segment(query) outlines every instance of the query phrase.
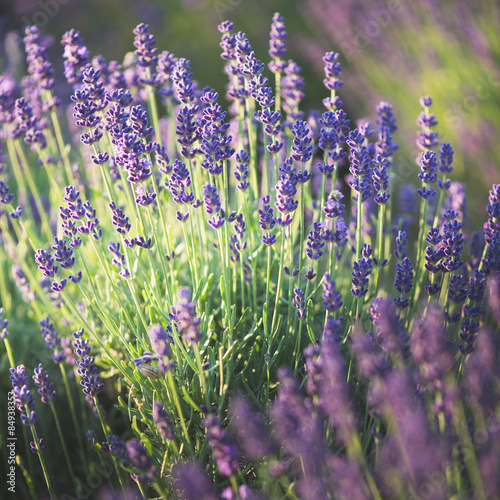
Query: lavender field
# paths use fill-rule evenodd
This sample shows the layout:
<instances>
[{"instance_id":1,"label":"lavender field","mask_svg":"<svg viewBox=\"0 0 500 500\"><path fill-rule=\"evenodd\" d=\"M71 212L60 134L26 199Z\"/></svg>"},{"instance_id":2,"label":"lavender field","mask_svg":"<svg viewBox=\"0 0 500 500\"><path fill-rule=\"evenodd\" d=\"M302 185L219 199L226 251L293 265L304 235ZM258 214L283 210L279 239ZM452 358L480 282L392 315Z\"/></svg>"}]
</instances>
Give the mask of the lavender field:
<instances>
[{"instance_id":1,"label":"lavender field","mask_svg":"<svg viewBox=\"0 0 500 500\"><path fill-rule=\"evenodd\" d=\"M479 154L464 138L463 126L450 127L446 93L431 79L418 81L418 98L414 99L415 79L385 90L363 53L370 45L378 55L392 32L331 36L331 50L323 51L324 39L301 39L318 90L308 96L304 71L287 51L290 38L286 14L275 13L266 23L266 51L252 50L253 40L229 20L217 25L223 86L213 89L191 68L191 61L162 48L148 23L133 28L133 43L118 61L90 52L83 33L70 28L59 41L62 61L52 60L49 35L36 22L23 30L21 67L5 65L0 80L0 383L1 499L283 499L310 500L417 499L492 500L500 497L500 169L495 165L497 141L486 137ZM327 2L303 2L323 33L330 33ZM364 119L350 117L353 97L368 88ZM344 87L344 60L356 88ZM469 62L485 68L494 55ZM363 27L378 12L366 8ZM477 27L483 17L469 9Z\"/></svg>"}]
</instances>

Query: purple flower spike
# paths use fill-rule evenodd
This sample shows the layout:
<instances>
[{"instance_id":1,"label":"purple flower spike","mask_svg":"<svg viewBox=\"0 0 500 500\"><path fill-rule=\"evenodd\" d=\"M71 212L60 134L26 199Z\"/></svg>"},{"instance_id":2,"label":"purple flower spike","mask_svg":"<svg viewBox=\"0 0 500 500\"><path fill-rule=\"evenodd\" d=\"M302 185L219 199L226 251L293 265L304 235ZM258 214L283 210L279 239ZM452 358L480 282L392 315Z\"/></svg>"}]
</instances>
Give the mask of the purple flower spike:
<instances>
[{"instance_id":1,"label":"purple flower spike","mask_svg":"<svg viewBox=\"0 0 500 500\"><path fill-rule=\"evenodd\" d=\"M64 74L69 84L74 85L81 83L83 79L83 70L89 66L88 56L89 54L87 49L83 44L83 38L81 37L79 32L72 29L64 34L61 42L64 47L63 60L64 58Z\"/></svg>"},{"instance_id":2,"label":"purple flower spike","mask_svg":"<svg viewBox=\"0 0 500 500\"><path fill-rule=\"evenodd\" d=\"M90 356L91 349L89 345L89 339L83 339L84 328L72 334L75 339L73 343L74 351L75 355L81 358L76 361L76 363L79 367L77 371L81 378L80 384L82 385L84 393L88 396L94 397L103 389L104 385L100 380L100 376L96 375L97 371L97 367L94 366L95 358Z\"/></svg>"},{"instance_id":3,"label":"purple flower spike","mask_svg":"<svg viewBox=\"0 0 500 500\"><path fill-rule=\"evenodd\" d=\"M15 368L10 368L10 377L12 384L15 404L16 404L19 411L22 412L21 417L22 423L27 426L34 424L36 421L36 414L33 410L35 403L28 385L28 378L26 375L24 365L20 365Z\"/></svg>"},{"instance_id":4,"label":"purple flower spike","mask_svg":"<svg viewBox=\"0 0 500 500\"><path fill-rule=\"evenodd\" d=\"M198 343L203 337L203 333L199 331L199 327L201 320L196 314L196 302L191 300L191 290L187 287L181 287L178 292L179 298L172 310L170 316L174 322L175 328L179 336L183 337L187 342L194 343Z\"/></svg>"},{"instance_id":5,"label":"purple flower spike","mask_svg":"<svg viewBox=\"0 0 500 500\"><path fill-rule=\"evenodd\" d=\"M237 447L232 441L227 432L221 425L218 417L214 415L210 415L203 420L203 424L207 427L207 435L213 455L218 467L219 473L225 476L230 477L236 474L239 468L239 460Z\"/></svg>"},{"instance_id":6,"label":"purple flower spike","mask_svg":"<svg viewBox=\"0 0 500 500\"><path fill-rule=\"evenodd\" d=\"M156 474L156 470L152 463L151 458L142 442L134 438L125 443L128 460L132 466L141 471L143 473L139 475L133 474L134 479L140 482L149 482L153 481Z\"/></svg>"},{"instance_id":7,"label":"purple flower spike","mask_svg":"<svg viewBox=\"0 0 500 500\"><path fill-rule=\"evenodd\" d=\"M164 407L161 403L155 402L153 409L153 420L159 432L162 439L174 439L174 431L171 414Z\"/></svg>"},{"instance_id":8,"label":"purple flower spike","mask_svg":"<svg viewBox=\"0 0 500 500\"><path fill-rule=\"evenodd\" d=\"M0 307L0 339L4 339L9 335L8 326L9 321L3 318L4 313L4 309Z\"/></svg>"},{"instance_id":9,"label":"purple flower spike","mask_svg":"<svg viewBox=\"0 0 500 500\"><path fill-rule=\"evenodd\" d=\"M38 388L38 391L41 396L42 402L46 404L51 404L55 401L56 393L53 389L54 387L53 383L49 379L49 374L44 369L42 364L40 363L36 369L35 367L33 378L35 384Z\"/></svg>"},{"instance_id":10,"label":"purple flower spike","mask_svg":"<svg viewBox=\"0 0 500 500\"><path fill-rule=\"evenodd\" d=\"M341 293L335 289L336 285L335 281L331 278L329 273L324 274L323 288L324 292L322 296L323 300L322 304L325 310L330 314L340 310L343 304L342 297Z\"/></svg>"},{"instance_id":11,"label":"purple flower spike","mask_svg":"<svg viewBox=\"0 0 500 500\"><path fill-rule=\"evenodd\" d=\"M286 65L284 58L286 54L286 46L287 34L283 16L276 12L273 16L273 21L271 26L270 39L270 47L269 54L272 60L269 64L269 69L275 73L282 72Z\"/></svg>"},{"instance_id":12,"label":"purple flower spike","mask_svg":"<svg viewBox=\"0 0 500 500\"><path fill-rule=\"evenodd\" d=\"M299 319L303 319L305 315L305 294L300 288L296 288L292 291L294 292L293 304L297 310L296 312L297 316Z\"/></svg>"}]
</instances>

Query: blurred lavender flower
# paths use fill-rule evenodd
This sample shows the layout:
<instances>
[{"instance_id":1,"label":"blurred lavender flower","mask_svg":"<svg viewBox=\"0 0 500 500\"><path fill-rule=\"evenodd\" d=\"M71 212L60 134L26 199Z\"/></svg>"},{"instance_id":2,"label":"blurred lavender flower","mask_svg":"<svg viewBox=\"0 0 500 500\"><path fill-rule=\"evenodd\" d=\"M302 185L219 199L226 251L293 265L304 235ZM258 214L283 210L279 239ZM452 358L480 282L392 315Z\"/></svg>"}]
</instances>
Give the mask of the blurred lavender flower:
<instances>
[{"instance_id":1,"label":"blurred lavender flower","mask_svg":"<svg viewBox=\"0 0 500 500\"><path fill-rule=\"evenodd\" d=\"M0 308L0 339L4 339L9 335L8 326L9 321L3 317L5 312L4 308Z\"/></svg>"},{"instance_id":2,"label":"blurred lavender flower","mask_svg":"<svg viewBox=\"0 0 500 500\"><path fill-rule=\"evenodd\" d=\"M88 59L89 53L87 49L83 44L83 39L78 31L72 29L64 34L61 42L64 48L63 56L64 62L64 74L69 84L73 85L81 83L83 78L83 70L90 65Z\"/></svg>"},{"instance_id":3,"label":"blurred lavender flower","mask_svg":"<svg viewBox=\"0 0 500 500\"><path fill-rule=\"evenodd\" d=\"M43 39L37 26L27 26L25 29L25 33L24 42L27 55L28 73L32 75L37 84L43 89L50 90L54 88L54 71L47 54L46 43Z\"/></svg>"},{"instance_id":4,"label":"blurred lavender flower","mask_svg":"<svg viewBox=\"0 0 500 500\"><path fill-rule=\"evenodd\" d=\"M384 382L378 381L372 384L371 401L374 406L388 421L390 425L397 426L397 439L394 434L387 436L380 450L380 459L379 470L383 471L381 478L384 497L391 497L395 495L406 496L411 491L422 491L432 475L440 473L442 465L446 459L448 452L442 439L429 430L427 420L421 408L416 403L415 396L415 386L411 383L408 372L396 370L388 373ZM434 488L431 499L444 500L449 497L447 493L446 481L438 483L433 483Z\"/></svg>"},{"instance_id":5,"label":"blurred lavender flower","mask_svg":"<svg viewBox=\"0 0 500 500\"><path fill-rule=\"evenodd\" d=\"M298 384L285 369L281 369L277 372L280 383L277 397L270 410L270 415L273 421L274 436L283 449L287 456L298 459L296 472L299 476L300 488L301 490L321 476L321 472L326 449L322 434L322 423L313 413L310 401L306 400L300 391ZM315 498L326 498L326 496L320 496Z\"/></svg>"},{"instance_id":6,"label":"blurred lavender flower","mask_svg":"<svg viewBox=\"0 0 500 500\"><path fill-rule=\"evenodd\" d=\"M132 476L136 481L143 482L152 482L156 474L156 469L152 464L152 460L142 442L134 438L127 441L125 444L128 460L130 465L140 470L141 474L137 475L132 472Z\"/></svg>"},{"instance_id":7,"label":"blurred lavender flower","mask_svg":"<svg viewBox=\"0 0 500 500\"><path fill-rule=\"evenodd\" d=\"M445 336L444 319L443 311L437 304L431 303L425 315L418 318L417 319L411 333L411 350L413 358L418 366L419 370L419 375L421 383L432 383L441 379L453 365L454 359Z\"/></svg>"},{"instance_id":8,"label":"blurred lavender flower","mask_svg":"<svg viewBox=\"0 0 500 500\"><path fill-rule=\"evenodd\" d=\"M236 398L232 400L230 407L230 427L240 448L248 459L255 461L261 460L272 452L273 448L270 442L267 428L261 415L252 409L250 403L246 400L242 398Z\"/></svg>"},{"instance_id":9,"label":"blurred lavender flower","mask_svg":"<svg viewBox=\"0 0 500 500\"><path fill-rule=\"evenodd\" d=\"M304 112L299 110L299 105L305 94L303 91L305 84L303 77L299 75L302 69L292 60L288 60L288 64L284 69L285 74L282 80L281 94L282 100L282 105L283 109L286 113L286 119L283 123L284 127L290 128L296 120L302 120L304 116Z\"/></svg>"},{"instance_id":10,"label":"blurred lavender flower","mask_svg":"<svg viewBox=\"0 0 500 500\"><path fill-rule=\"evenodd\" d=\"M432 104L432 98L429 96L425 96L420 99L420 103L424 110L419 115L417 121L417 125L421 126L422 130L417 133L417 146L424 151L432 149L439 144L438 139L438 134L431 129L438 124L434 114L429 112L429 108Z\"/></svg>"},{"instance_id":11,"label":"blurred lavender flower","mask_svg":"<svg viewBox=\"0 0 500 500\"><path fill-rule=\"evenodd\" d=\"M18 288L25 302L30 302L36 298L36 294L31 288L30 284L20 266L14 264L11 268L12 274Z\"/></svg>"},{"instance_id":12,"label":"blurred lavender flower","mask_svg":"<svg viewBox=\"0 0 500 500\"><path fill-rule=\"evenodd\" d=\"M193 343L197 343L203 338L203 334L199 329L201 318L197 317L196 312L196 302L191 299L191 290L187 287L181 287L178 292L179 298L173 308L172 306L172 313L169 313L170 318L173 320L177 334L188 342Z\"/></svg>"},{"instance_id":13,"label":"blurred lavender flower","mask_svg":"<svg viewBox=\"0 0 500 500\"><path fill-rule=\"evenodd\" d=\"M287 34L283 16L276 12L273 16L270 35L270 47L269 54L272 59L268 66L273 73L281 73L284 69L286 65L284 58L286 54L286 46Z\"/></svg>"},{"instance_id":14,"label":"blurred lavender flower","mask_svg":"<svg viewBox=\"0 0 500 500\"><path fill-rule=\"evenodd\" d=\"M212 493L212 487L211 483L205 474L202 468L197 464L181 464L179 463L174 466L172 474L174 479L174 486L179 495L179 498L183 500L216 500L216 496Z\"/></svg>"},{"instance_id":15,"label":"blurred lavender flower","mask_svg":"<svg viewBox=\"0 0 500 500\"><path fill-rule=\"evenodd\" d=\"M66 353L61 349L61 340L59 337L59 332L55 330L54 325L50 321L49 317L47 317L40 321L39 322L40 330L42 334L45 344L48 348L53 350L52 358L55 363L59 363L66 359Z\"/></svg>"},{"instance_id":16,"label":"blurred lavender flower","mask_svg":"<svg viewBox=\"0 0 500 500\"><path fill-rule=\"evenodd\" d=\"M203 424L207 429L207 435L214 459L217 464L219 473L228 477L235 475L239 468L239 460L237 447L232 441L226 430L221 426L219 418L214 415L210 415L203 420Z\"/></svg>"},{"instance_id":17,"label":"blurred lavender flower","mask_svg":"<svg viewBox=\"0 0 500 500\"><path fill-rule=\"evenodd\" d=\"M372 302L369 310L370 320L376 328L375 331L375 339L384 351L397 356L401 356L401 360L407 360L409 357L409 341L410 337L406 331L397 314L393 302L387 299L380 297L376 297Z\"/></svg>"},{"instance_id":18,"label":"blurred lavender flower","mask_svg":"<svg viewBox=\"0 0 500 500\"><path fill-rule=\"evenodd\" d=\"M174 428L171 415L169 411L165 409L163 405L159 402L155 402L152 414L154 423L159 432L162 439L174 439Z\"/></svg>"},{"instance_id":19,"label":"blurred lavender flower","mask_svg":"<svg viewBox=\"0 0 500 500\"><path fill-rule=\"evenodd\" d=\"M500 271L500 184L493 186L489 193L489 202L486 208L489 217L487 221L484 225L484 233L487 246L486 250L486 254L483 260L484 269L487 273Z\"/></svg>"}]
</instances>

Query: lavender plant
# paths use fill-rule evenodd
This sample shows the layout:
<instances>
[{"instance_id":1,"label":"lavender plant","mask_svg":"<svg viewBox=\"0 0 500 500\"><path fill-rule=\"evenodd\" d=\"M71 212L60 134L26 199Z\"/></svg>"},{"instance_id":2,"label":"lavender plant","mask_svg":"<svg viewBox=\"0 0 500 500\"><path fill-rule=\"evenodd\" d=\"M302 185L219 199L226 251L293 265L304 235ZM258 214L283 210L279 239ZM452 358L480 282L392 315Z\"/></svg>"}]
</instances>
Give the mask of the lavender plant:
<instances>
[{"instance_id":1,"label":"lavender plant","mask_svg":"<svg viewBox=\"0 0 500 500\"><path fill-rule=\"evenodd\" d=\"M397 155L395 110L385 101L376 106L375 123L350 124L339 97L342 54L326 53L324 113L301 110L304 84L297 63L287 60L285 19L277 13L272 20L268 69L274 76L274 86L246 37L226 21L219 26L230 104L226 112L217 92L194 81L188 60L158 50L147 25L136 26L133 56L123 66L90 56L79 33L73 30L64 35L64 76L72 89L71 102L60 101L52 94L56 78L36 27L26 28L27 70L40 90L34 97L5 74L0 81L1 141L3 152L0 186L0 298L0 334L11 369L12 386L23 424L30 428L50 498L100 497L105 494L151 498L299 498L308 499L495 498L500 495L498 430L500 403L498 320L500 257L500 187L492 185L482 236L466 234L463 188L451 188L453 148L440 142L430 96L423 97L416 143L421 151L413 176L421 181L419 216L410 188L404 213L397 213L392 203ZM37 403L29 390L24 360L9 343L21 309L34 325L39 324L47 361L33 363L35 384L45 406ZM59 464L38 439L37 416L49 405L45 425L56 425L65 460ZM37 464L29 459L23 475L34 496L40 480ZM106 485L89 486L91 471L107 464ZM79 453L69 454L67 438L77 443ZM70 411L61 413L61 397Z\"/></svg>"}]
</instances>

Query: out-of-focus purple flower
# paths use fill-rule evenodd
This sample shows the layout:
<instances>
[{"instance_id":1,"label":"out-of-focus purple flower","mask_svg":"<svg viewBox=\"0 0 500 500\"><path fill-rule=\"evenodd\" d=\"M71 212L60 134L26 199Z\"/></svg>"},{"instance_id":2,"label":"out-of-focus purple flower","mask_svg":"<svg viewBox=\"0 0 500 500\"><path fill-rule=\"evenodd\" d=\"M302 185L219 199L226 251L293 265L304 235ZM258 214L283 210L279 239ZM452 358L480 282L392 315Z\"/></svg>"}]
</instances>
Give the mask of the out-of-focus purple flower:
<instances>
[{"instance_id":1,"label":"out-of-focus purple flower","mask_svg":"<svg viewBox=\"0 0 500 500\"><path fill-rule=\"evenodd\" d=\"M55 329L54 325L50 321L49 317L47 317L40 321L39 322L40 330L42 334L45 344L48 348L53 350L52 358L55 363L58 363L66 359L66 355L64 350L60 350L61 346L61 340L59 337L59 332Z\"/></svg>"},{"instance_id":2,"label":"out-of-focus purple flower","mask_svg":"<svg viewBox=\"0 0 500 500\"><path fill-rule=\"evenodd\" d=\"M33 410L35 405L33 397L30 391L24 365L20 365L15 368L10 368L10 378L12 383L15 405L16 403L18 409L21 413L21 420L24 425L29 426L36 422L36 414Z\"/></svg>"},{"instance_id":3,"label":"out-of-focus purple flower","mask_svg":"<svg viewBox=\"0 0 500 500\"><path fill-rule=\"evenodd\" d=\"M412 330L411 339L411 348L412 356L419 368L419 374L421 382L430 383L440 380L453 364L454 358L451 352L445 336L444 322L445 318L442 309L435 304L431 304L428 308L426 314L417 319Z\"/></svg>"},{"instance_id":4,"label":"out-of-focus purple flower","mask_svg":"<svg viewBox=\"0 0 500 500\"><path fill-rule=\"evenodd\" d=\"M46 45L37 26L27 26L25 29L25 33L24 42L27 55L28 73L32 75L39 86L44 89L51 90L54 86L54 71L47 54Z\"/></svg>"},{"instance_id":5,"label":"out-of-focus purple flower","mask_svg":"<svg viewBox=\"0 0 500 500\"><path fill-rule=\"evenodd\" d=\"M235 475L239 468L239 457L237 448L226 431L221 425L219 418L214 415L209 415L203 420L203 424L207 429L207 435L214 459L217 464L219 473L228 477Z\"/></svg>"},{"instance_id":6,"label":"out-of-focus purple flower","mask_svg":"<svg viewBox=\"0 0 500 500\"><path fill-rule=\"evenodd\" d=\"M20 266L14 264L11 268L13 277L18 288L22 296L24 301L29 303L36 298L36 294L32 289L29 282Z\"/></svg>"},{"instance_id":7,"label":"out-of-focus purple flower","mask_svg":"<svg viewBox=\"0 0 500 500\"><path fill-rule=\"evenodd\" d=\"M269 54L272 59L268 66L271 71L275 73L282 72L286 65L284 58L286 54L286 44L287 34L283 16L276 12L273 16L270 34L270 47Z\"/></svg>"},{"instance_id":8,"label":"out-of-focus purple flower","mask_svg":"<svg viewBox=\"0 0 500 500\"><path fill-rule=\"evenodd\" d=\"M170 412L167 411L161 403L155 401L152 414L154 422L159 432L162 439L174 439L174 431L172 419Z\"/></svg>"},{"instance_id":9,"label":"out-of-focus purple flower","mask_svg":"<svg viewBox=\"0 0 500 500\"><path fill-rule=\"evenodd\" d=\"M321 474L326 447L322 435L322 421L314 414L310 400L307 400L301 392L298 384L285 369L281 369L277 372L280 384L277 397L270 410L270 415L273 422L274 436L283 449L287 456L297 458L300 465L296 471L302 484L312 481Z\"/></svg>"},{"instance_id":10,"label":"out-of-focus purple flower","mask_svg":"<svg viewBox=\"0 0 500 500\"><path fill-rule=\"evenodd\" d=\"M109 449L114 456L119 459L122 465L128 466L129 462L125 443L122 439L115 435L109 435L108 437Z\"/></svg>"},{"instance_id":11,"label":"out-of-focus purple flower","mask_svg":"<svg viewBox=\"0 0 500 500\"><path fill-rule=\"evenodd\" d=\"M46 404L51 404L55 401L56 393L54 389L54 385L49 379L49 375L47 371L45 371L41 362L36 369L35 367L33 378L36 387L38 387L38 391L41 396L41 401Z\"/></svg>"},{"instance_id":12,"label":"out-of-focus purple flower","mask_svg":"<svg viewBox=\"0 0 500 500\"><path fill-rule=\"evenodd\" d=\"M283 110L286 112L287 118L283 123L283 126L287 127L291 127L296 120L302 120L304 116L303 112L299 110L299 105L305 94L304 94L303 90L305 86L304 80L300 73L302 69L293 60L289 60L287 65L284 69L284 75L282 81L281 93Z\"/></svg>"},{"instance_id":13,"label":"out-of-focus purple flower","mask_svg":"<svg viewBox=\"0 0 500 500\"><path fill-rule=\"evenodd\" d=\"M483 260L484 268L488 274L491 272L500 272L500 184L493 186L489 194L489 202L486 208L489 217L487 221L484 225L484 233L487 246L486 250L486 254Z\"/></svg>"},{"instance_id":14,"label":"out-of-focus purple flower","mask_svg":"<svg viewBox=\"0 0 500 500\"><path fill-rule=\"evenodd\" d=\"M419 115L417 119L417 125L421 126L422 130L417 133L417 139L416 143L418 147L424 151L429 150L438 145L438 134L431 129L438 124L434 113L429 113L429 108L432 104L432 99L428 96L420 98L420 103L424 110Z\"/></svg>"},{"instance_id":15,"label":"out-of-focus purple flower","mask_svg":"<svg viewBox=\"0 0 500 500\"><path fill-rule=\"evenodd\" d=\"M384 380L375 379L371 386L371 400L374 408L384 416L391 426L397 427L397 432L385 438L380 450L380 461L379 468L383 472L380 477L383 497L388 498L396 492L404 496L410 491L424 491L423 487L429 484L429 477L439 474L449 451L441 438L430 431L427 419L422 409L417 403L415 396L415 387L406 371L394 370L387 374ZM448 496L445 481L438 483L433 483L433 499L438 500L445 500Z\"/></svg>"},{"instance_id":16,"label":"out-of-focus purple flower","mask_svg":"<svg viewBox=\"0 0 500 500\"><path fill-rule=\"evenodd\" d=\"M197 343L203 338L203 334L199 329L201 318L198 317L196 313L196 302L191 299L191 290L187 287L181 287L178 292L179 298L169 315L174 322L175 327L177 334L190 343Z\"/></svg>"},{"instance_id":17,"label":"out-of-focus purple flower","mask_svg":"<svg viewBox=\"0 0 500 500\"><path fill-rule=\"evenodd\" d=\"M83 78L83 70L90 65L88 59L89 53L87 49L83 44L83 39L78 31L72 29L63 35L61 43L64 47L63 57L64 61L64 74L69 84L74 85L81 83Z\"/></svg>"},{"instance_id":18,"label":"out-of-focus purple flower","mask_svg":"<svg viewBox=\"0 0 500 500\"><path fill-rule=\"evenodd\" d=\"M180 499L185 500L216 500L216 497L212 490L212 485L202 469L198 464L180 464L180 463L174 466L172 473L174 480L174 486L179 495Z\"/></svg>"},{"instance_id":19,"label":"out-of-focus purple flower","mask_svg":"<svg viewBox=\"0 0 500 500\"><path fill-rule=\"evenodd\" d=\"M4 308L0 308L0 339L4 339L9 335L8 326L9 321L3 317L5 312Z\"/></svg>"},{"instance_id":20,"label":"out-of-focus purple flower","mask_svg":"<svg viewBox=\"0 0 500 500\"><path fill-rule=\"evenodd\" d=\"M495 275L490 277L488 284L488 304L489 308L496 320L496 321L500 323L500 275ZM1 324L0 326L0 332L1 330Z\"/></svg>"},{"instance_id":21,"label":"out-of-focus purple flower","mask_svg":"<svg viewBox=\"0 0 500 500\"><path fill-rule=\"evenodd\" d=\"M387 299L380 297L376 297L372 302L369 311L371 321L375 327L375 338L377 342L385 352L392 354L400 355L403 360L409 359L409 336L399 319L393 302Z\"/></svg>"},{"instance_id":22,"label":"out-of-focus purple flower","mask_svg":"<svg viewBox=\"0 0 500 500\"><path fill-rule=\"evenodd\" d=\"M258 461L270 454L273 450L265 424L260 414L252 410L250 403L246 400L242 398L236 398L232 400L230 407L230 430L234 433L236 441L246 457L253 461Z\"/></svg>"},{"instance_id":23,"label":"out-of-focus purple flower","mask_svg":"<svg viewBox=\"0 0 500 500\"><path fill-rule=\"evenodd\" d=\"M133 474L134 479L140 482L149 482L153 481L156 474L156 469L152 464L152 460L142 442L137 439L133 438L125 443L128 460L131 465L141 471L141 474L137 475Z\"/></svg>"},{"instance_id":24,"label":"out-of-focus purple flower","mask_svg":"<svg viewBox=\"0 0 500 500\"><path fill-rule=\"evenodd\" d=\"M338 53L328 52L323 57L325 77L323 82L327 89L331 90L333 94L338 89L342 87L343 83L339 78L341 71L341 66L338 60L340 56ZM323 104L330 112L342 107L343 103L338 96L334 94L333 97L329 97L323 100Z\"/></svg>"}]
</instances>

